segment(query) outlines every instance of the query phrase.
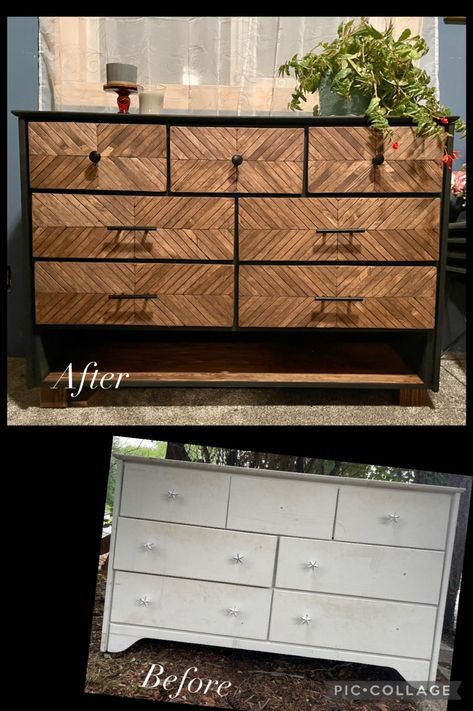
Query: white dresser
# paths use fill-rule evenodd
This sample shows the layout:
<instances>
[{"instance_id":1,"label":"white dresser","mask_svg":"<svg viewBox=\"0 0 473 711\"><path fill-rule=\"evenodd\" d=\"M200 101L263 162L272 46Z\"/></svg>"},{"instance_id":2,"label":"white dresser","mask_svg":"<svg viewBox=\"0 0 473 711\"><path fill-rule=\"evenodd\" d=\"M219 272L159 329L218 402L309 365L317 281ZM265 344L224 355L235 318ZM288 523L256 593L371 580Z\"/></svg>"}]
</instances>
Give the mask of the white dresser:
<instances>
[{"instance_id":1,"label":"white dresser","mask_svg":"<svg viewBox=\"0 0 473 711\"><path fill-rule=\"evenodd\" d=\"M141 458L117 455L119 460L114 509L114 519L103 624L102 651L120 652L141 638L171 640L395 667L407 681L435 680L458 505L462 489L310 475Z\"/></svg>"}]
</instances>

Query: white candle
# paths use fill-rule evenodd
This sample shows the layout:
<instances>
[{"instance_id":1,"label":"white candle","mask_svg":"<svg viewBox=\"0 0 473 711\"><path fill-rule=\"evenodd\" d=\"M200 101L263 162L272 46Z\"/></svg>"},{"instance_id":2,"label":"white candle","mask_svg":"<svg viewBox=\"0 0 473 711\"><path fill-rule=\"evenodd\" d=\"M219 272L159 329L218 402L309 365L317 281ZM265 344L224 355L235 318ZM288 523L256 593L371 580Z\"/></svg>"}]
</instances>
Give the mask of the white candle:
<instances>
[{"instance_id":1,"label":"white candle","mask_svg":"<svg viewBox=\"0 0 473 711\"><path fill-rule=\"evenodd\" d=\"M117 81L123 83L136 84L137 80L137 67L133 65L118 63L106 63L106 71L107 83L111 84Z\"/></svg>"},{"instance_id":2,"label":"white candle","mask_svg":"<svg viewBox=\"0 0 473 711\"><path fill-rule=\"evenodd\" d=\"M139 110L140 114L157 114L162 113L163 109L164 95L165 87L162 85L154 87L139 89Z\"/></svg>"}]
</instances>

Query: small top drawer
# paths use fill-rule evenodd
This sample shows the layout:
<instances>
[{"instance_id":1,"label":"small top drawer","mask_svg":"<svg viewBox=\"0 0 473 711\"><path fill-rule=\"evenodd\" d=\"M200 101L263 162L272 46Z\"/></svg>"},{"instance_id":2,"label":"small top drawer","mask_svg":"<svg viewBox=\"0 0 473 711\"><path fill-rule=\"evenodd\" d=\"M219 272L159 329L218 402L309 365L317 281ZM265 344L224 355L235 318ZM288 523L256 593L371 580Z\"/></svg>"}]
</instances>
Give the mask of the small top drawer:
<instances>
[{"instance_id":1,"label":"small top drawer","mask_svg":"<svg viewBox=\"0 0 473 711\"><path fill-rule=\"evenodd\" d=\"M282 193L300 193L302 189L304 128L244 128L222 127L171 127L171 189L175 191L198 192Z\"/></svg>"},{"instance_id":2,"label":"small top drawer","mask_svg":"<svg viewBox=\"0 0 473 711\"><path fill-rule=\"evenodd\" d=\"M422 491L356 486L342 486L340 490L335 527L335 540L439 550L444 550L450 510L450 496Z\"/></svg>"},{"instance_id":3,"label":"small top drawer","mask_svg":"<svg viewBox=\"0 0 473 711\"><path fill-rule=\"evenodd\" d=\"M125 466L121 501L120 516L203 525L214 527L225 527L230 477L226 474L189 468L181 469L172 466L160 465L159 467L130 463Z\"/></svg>"},{"instance_id":4,"label":"small top drawer","mask_svg":"<svg viewBox=\"0 0 473 711\"><path fill-rule=\"evenodd\" d=\"M30 181L31 188L69 189L134 190L161 192L166 190L166 129L161 125L89 123L76 122L31 122L28 129Z\"/></svg>"},{"instance_id":5,"label":"small top drawer","mask_svg":"<svg viewBox=\"0 0 473 711\"><path fill-rule=\"evenodd\" d=\"M262 477L255 478L233 476L232 481L227 524L229 528L258 532L328 539L332 537L337 491L337 487L327 484Z\"/></svg>"},{"instance_id":6,"label":"small top drawer","mask_svg":"<svg viewBox=\"0 0 473 711\"><path fill-rule=\"evenodd\" d=\"M394 127L394 140L378 138L374 132L367 127L357 126L341 126L339 127L313 127L309 129L308 178L308 191L315 193L330 192L339 193L360 192L365 193L390 192L441 193L443 173L442 168L443 144L437 136L417 136L413 126ZM372 162L376 155L379 164ZM399 144L397 149L393 148L393 143Z\"/></svg>"}]
</instances>

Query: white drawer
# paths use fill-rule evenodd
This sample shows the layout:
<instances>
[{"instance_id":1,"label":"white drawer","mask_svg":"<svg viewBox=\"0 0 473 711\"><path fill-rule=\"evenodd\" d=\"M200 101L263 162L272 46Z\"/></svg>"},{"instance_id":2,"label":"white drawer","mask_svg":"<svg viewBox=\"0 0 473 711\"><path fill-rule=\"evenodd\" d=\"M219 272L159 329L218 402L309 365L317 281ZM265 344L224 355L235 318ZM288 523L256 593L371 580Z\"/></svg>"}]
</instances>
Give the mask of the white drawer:
<instances>
[{"instance_id":1,"label":"white drawer","mask_svg":"<svg viewBox=\"0 0 473 711\"><path fill-rule=\"evenodd\" d=\"M222 583L207 582L126 572L116 572L111 613L111 622L149 626L256 639L266 639L267 635L272 591L268 589L247 587ZM237 613L232 615L231 610Z\"/></svg>"},{"instance_id":2,"label":"white drawer","mask_svg":"<svg viewBox=\"0 0 473 711\"><path fill-rule=\"evenodd\" d=\"M272 587L277 537L168 523L161 523L120 517L118 523L114 564L114 568L122 570L225 582L267 587Z\"/></svg>"},{"instance_id":3,"label":"white drawer","mask_svg":"<svg viewBox=\"0 0 473 711\"><path fill-rule=\"evenodd\" d=\"M426 659L430 659L437 609L432 606L327 595L275 590L274 595L269 639L274 641L305 645ZM308 621L302 622L305 615Z\"/></svg>"},{"instance_id":4,"label":"white drawer","mask_svg":"<svg viewBox=\"0 0 473 711\"><path fill-rule=\"evenodd\" d=\"M383 598L431 604L438 604L442 574L444 553L439 551L393 547L292 538L281 538L279 548L276 583L276 587L327 593Z\"/></svg>"},{"instance_id":5,"label":"white drawer","mask_svg":"<svg viewBox=\"0 0 473 711\"><path fill-rule=\"evenodd\" d=\"M451 500L449 496L423 491L355 486L341 486L336 518L335 535L336 540L372 543L393 546L402 546L441 550L445 547Z\"/></svg>"},{"instance_id":6,"label":"white drawer","mask_svg":"<svg viewBox=\"0 0 473 711\"><path fill-rule=\"evenodd\" d=\"M337 490L337 486L315 483L264 477L256 478L232 476L228 521L228 527L243 530L331 539L333 529Z\"/></svg>"},{"instance_id":7,"label":"white drawer","mask_svg":"<svg viewBox=\"0 0 473 711\"><path fill-rule=\"evenodd\" d=\"M190 468L180 469L160 463L159 467L136 464L126 464L123 485L120 512L121 516L221 527L225 527L230 476L224 473L204 471Z\"/></svg>"}]
</instances>

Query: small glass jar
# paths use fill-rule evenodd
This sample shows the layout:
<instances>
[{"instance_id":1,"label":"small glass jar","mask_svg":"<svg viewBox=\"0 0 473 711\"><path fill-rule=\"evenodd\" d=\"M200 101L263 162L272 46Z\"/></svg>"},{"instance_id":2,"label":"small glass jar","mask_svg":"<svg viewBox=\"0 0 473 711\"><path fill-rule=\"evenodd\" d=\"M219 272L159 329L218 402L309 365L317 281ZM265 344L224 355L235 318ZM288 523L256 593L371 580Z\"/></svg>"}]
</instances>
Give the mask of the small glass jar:
<instances>
[{"instance_id":1,"label":"small glass jar","mask_svg":"<svg viewBox=\"0 0 473 711\"><path fill-rule=\"evenodd\" d=\"M165 89L165 85L155 85L153 86L139 87L139 114L159 114L163 112L164 97Z\"/></svg>"}]
</instances>

